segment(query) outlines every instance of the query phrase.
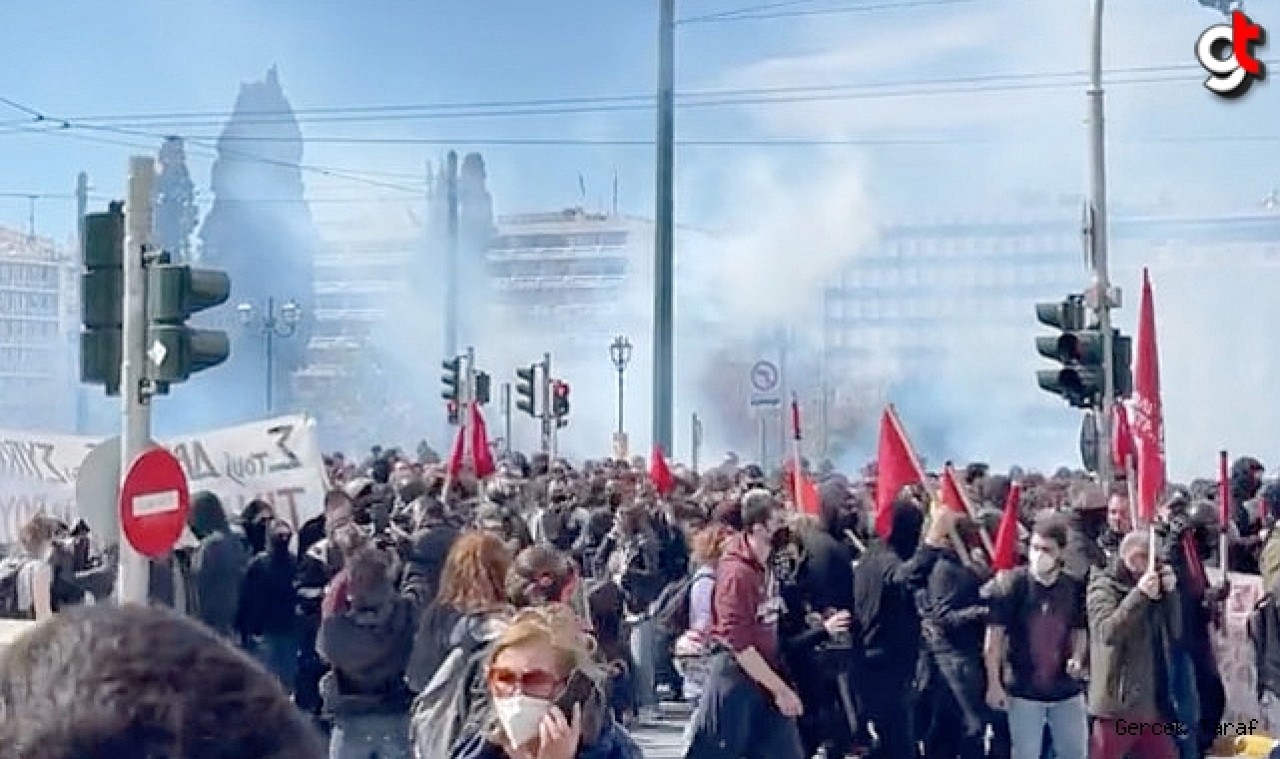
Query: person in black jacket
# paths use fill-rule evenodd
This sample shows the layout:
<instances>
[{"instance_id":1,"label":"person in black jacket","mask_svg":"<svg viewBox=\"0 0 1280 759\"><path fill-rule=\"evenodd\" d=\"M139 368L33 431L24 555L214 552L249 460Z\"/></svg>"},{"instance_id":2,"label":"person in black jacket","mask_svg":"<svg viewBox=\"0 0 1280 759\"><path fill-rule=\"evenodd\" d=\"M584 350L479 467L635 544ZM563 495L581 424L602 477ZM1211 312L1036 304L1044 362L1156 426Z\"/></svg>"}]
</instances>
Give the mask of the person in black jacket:
<instances>
[{"instance_id":1,"label":"person in black jacket","mask_svg":"<svg viewBox=\"0 0 1280 759\"><path fill-rule=\"evenodd\" d=\"M196 603L195 616L215 631L229 638L234 635L235 622L239 609L241 585L250 557L241 539L232 532L224 507L216 495L206 490L192 496L188 522L193 534L200 542L193 555L192 567Z\"/></svg>"},{"instance_id":2,"label":"person in black jacket","mask_svg":"<svg viewBox=\"0 0 1280 759\"><path fill-rule=\"evenodd\" d=\"M404 679L414 639L416 621L412 601L397 595L392 577L393 558L380 548L364 547L348 560L345 610L322 620L315 648L332 668L322 679L320 688L326 711L333 721L330 750L330 759L403 759L409 756L409 707L413 697Z\"/></svg>"},{"instance_id":3,"label":"person in black jacket","mask_svg":"<svg viewBox=\"0 0 1280 759\"><path fill-rule=\"evenodd\" d=\"M933 727L926 742L926 756L939 759L981 759L985 754L984 737L989 717L984 699L986 679L982 653L988 609L979 592L985 578L969 559L950 547L942 551L929 576L924 595L922 627L926 655L933 668L929 694L932 698ZM976 526L967 516L958 521L958 529L962 542L974 532Z\"/></svg>"},{"instance_id":4,"label":"person in black jacket","mask_svg":"<svg viewBox=\"0 0 1280 759\"><path fill-rule=\"evenodd\" d=\"M858 665L858 678L862 703L879 739L876 756L886 759L910 759L916 755L916 737L910 697L917 663L921 630L914 597L916 591L923 588L942 547L946 546L956 521L956 513L941 508L932 523L924 546L918 547L924 520L923 512L913 499L901 498L893 503L891 532L886 541L874 541L854 572L854 612L855 640L861 644L862 658Z\"/></svg>"},{"instance_id":5,"label":"person in black jacket","mask_svg":"<svg viewBox=\"0 0 1280 759\"><path fill-rule=\"evenodd\" d=\"M293 692L298 668L298 629L296 576L298 562L291 549L293 532L288 522L275 518L267 526L266 549L251 560L245 575L237 626L247 648L273 673L280 679L287 692Z\"/></svg>"}]
</instances>

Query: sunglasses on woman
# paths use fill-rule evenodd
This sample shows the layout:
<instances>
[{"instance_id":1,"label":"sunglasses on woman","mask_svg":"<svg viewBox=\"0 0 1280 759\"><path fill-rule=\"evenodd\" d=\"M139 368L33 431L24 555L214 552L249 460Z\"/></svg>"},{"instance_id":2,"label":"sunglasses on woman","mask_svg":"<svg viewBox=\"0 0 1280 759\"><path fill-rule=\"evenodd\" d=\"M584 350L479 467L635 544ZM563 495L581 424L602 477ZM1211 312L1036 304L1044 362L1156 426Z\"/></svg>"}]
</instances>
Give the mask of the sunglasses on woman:
<instances>
[{"instance_id":1,"label":"sunglasses on woman","mask_svg":"<svg viewBox=\"0 0 1280 759\"><path fill-rule=\"evenodd\" d=\"M488 673L488 681L491 689L497 697L508 697L517 693L535 698L553 699L565 685L564 679L553 673L543 670L531 670L522 672L502 667L492 667Z\"/></svg>"}]
</instances>

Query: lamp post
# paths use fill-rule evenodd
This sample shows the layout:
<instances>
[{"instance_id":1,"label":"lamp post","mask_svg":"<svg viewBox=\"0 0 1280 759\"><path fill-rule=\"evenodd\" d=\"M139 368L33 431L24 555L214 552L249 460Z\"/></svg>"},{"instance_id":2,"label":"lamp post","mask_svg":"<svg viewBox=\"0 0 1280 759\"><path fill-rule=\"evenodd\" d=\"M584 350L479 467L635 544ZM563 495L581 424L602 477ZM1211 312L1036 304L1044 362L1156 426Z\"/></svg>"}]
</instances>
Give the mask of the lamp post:
<instances>
[{"instance_id":1,"label":"lamp post","mask_svg":"<svg viewBox=\"0 0 1280 759\"><path fill-rule=\"evenodd\" d=\"M632 350L632 344L626 336L618 335L610 345L610 356L618 376L617 393L617 431L619 438L624 434L624 412L625 372L631 358Z\"/></svg>"},{"instance_id":2,"label":"lamp post","mask_svg":"<svg viewBox=\"0 0 1280 759\"><path fill-rule=\"evenodd\" d=\"M301 307L293 300L286 301L277 311L275 297L267 298L265 311L259 317L254 306L246 302L238 305L237 310L241 324L246 330L259 332L265 340L265 401L267 414L271 415L274 411L274 339L279 338L287 338L295 334L302 317Z\"/></svg>"}]
</instances>

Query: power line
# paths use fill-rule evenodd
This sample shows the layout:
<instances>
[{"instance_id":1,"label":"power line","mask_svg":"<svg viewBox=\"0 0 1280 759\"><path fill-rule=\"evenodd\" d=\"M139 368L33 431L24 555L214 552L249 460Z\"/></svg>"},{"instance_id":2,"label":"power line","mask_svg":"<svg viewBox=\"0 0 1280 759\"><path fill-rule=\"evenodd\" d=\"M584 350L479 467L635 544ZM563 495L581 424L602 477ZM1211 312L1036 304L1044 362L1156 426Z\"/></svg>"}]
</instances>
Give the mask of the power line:
<instances>
[{"instance_id":1,"label":"power line","mask_svg":"<svg viewBox=\"0 0 1280 759\"><path fill-rule=\"evenodd\" d=\"M1079 87L1079 80L1063 78L1055 82L1048 78L1072 76L1075 72L1065 72L1061 74L1038 75L1045 80L1033 81L1030 76L1006 75L1003 82L995 76L959 77L932 81L929 87L914 85L895 89L888 83L859 85L860 89L847 85L806 88L786 88L793 91L810 93L784 97L745 97L686 104L682 107L704 107L751 106L811 102L829 102L891 98L1063 90ZM458 137L405 137L401 138L322 135L304 138L306 142L321 144L389 145L509 144L514 145L563 144L650 145L650 140L566 140L558 138ZM1107 84L1113 86L1172 83L1190 81L1198 76L1188 73L1196 66L1179 65L1136 67L1129 70L1146 76L1108 79ZM226 139L230 142L256 143L291 142L296 138L265 135L245 135ZM120 127L91 126L84 127L126 133L137 133ZM212 141L219 138L207 135L193 135L186 138L198 142ZM573 111L562 109L555 112L560 115ZM1187 70L1188 74L1182 75L1173 72ZM1162 76L1151 76L1161 72L1167 72Z\"/></svg>"},{"instance_id":2,"label":"power line","mask_svg":"<svg viewBox=\"0 0 1280 759\"><path fill-rule=\"evenodd\" d=\"M299 124L341 122L348 120L385 120L458 118L455 111L480 111L466 116L559 115L570 113L589 113L595 109L648 110L654 107L654 95L597 95L527 100L498 100L463 102L436 102L432 104L378 104L290 110L233 111L194 111L159 114L122 114L67 116L68 123L123 124L138 128L205 124L220 127L234 114L239 124L263 124L295 122ZM777 87L726 88L715 90L676 92L682 108L715 105L724 100L747 96L925 86L1054 78L1085 78L1084 69L1074 69L1055 72L1024 72L977 74L973 76L903 79L895 81L827 84L799 84ZM1200 70L1195 64L1177 63L1161 65L1108 69L1107 75ZM32 123L25 119L20 122L0 122L0 126ZM574 106L586 106L581 111Z\"/></svg>"},{"instance_id":3,"label":"power line","mask_svg":"<svg viewBox=\"0 0 1280 759\"><path fill-rule=\"evenodd\" d=\"M744 21L781 19L790 18L901 10L916 8L971 4L979 0L908 0L900 3L886 3L855 5L828 8L806 9L758 13L743 13L734 15L697 17L678 22L681 25L721 23Z\"/></svg>"},{"instance_id":4,"label":"power line","mask_svg":"<svg viewBox=\"0 0 1280 759\"><path fill-rule=\"evenodd\" d=\"M742 14L773 10L783 8L815 4L824 0L788 0L784 2L773 2L747 6L710 13L704 15L685 18L676 20L677 25L683 24L707 22Z\"/></svg>"},{"instance_id":5,"label":"power line","mask_svg":"<svg viewBox=\"0 0 1280 759\"><path fill-rule=\"evenodd\" d=\"M208 144L198 140L188 140L196 146L212 152L214 158L228 155L238 157L248 161L319 174L326 177L350 181L420 195L422 188L367 178L340 169L283 161L218 144ZM38 124L57 123L57 130L35 129L27 128L27 132L43 135L72 135L78 130L98 131L130 137L141 137L156 140L163 140L171 135L74 122L68 119L52 118L33 108L7 98L0 98L0 103L32 115ZM134 148L144 147L134 143L100 137L92 141ZM154 144L144 148L153 151Z\"/></svg>"}]
</instances>

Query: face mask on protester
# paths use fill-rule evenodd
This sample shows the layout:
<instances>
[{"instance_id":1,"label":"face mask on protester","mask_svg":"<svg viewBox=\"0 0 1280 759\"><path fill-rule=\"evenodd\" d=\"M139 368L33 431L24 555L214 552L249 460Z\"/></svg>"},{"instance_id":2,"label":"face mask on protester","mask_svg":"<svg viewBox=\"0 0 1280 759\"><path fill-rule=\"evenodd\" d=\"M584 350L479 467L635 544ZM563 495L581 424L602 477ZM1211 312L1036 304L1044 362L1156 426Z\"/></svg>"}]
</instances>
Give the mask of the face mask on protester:
<instances>
[{"instance_id":1,"label":"face mask on protester","mask_svg":"<svg viewBox=\"0 0 1280 759\"><path fill-rule=\"evenodd\" d=\"M1029 569L1031 575L1035 580L1043 585L1051 585L1057 580L1060 564L1058 558L1045 551L1033 549L1029 553L1030 564Z\"/></svg>"},{"instance_id":2,"label":"face mask on protester","mask_svg":"<svg viewBox=\"0 0 1280 759\"><path fill-rule=\"evenodd\" d=\"M536 698L521 694L507 697L494 697L493 702L495 713L500 726L513 747L521 746L538 737L541 722L548 713L552 704L549 700Z\"/></svg>"},{"instance_id":3,"label":"face mask on protester","mask_svg":"<svg viewBox=\"0 0 1280 759\"><path fill-rule=\"evenodd\" d=\"M289 547L292 537L291 533L275 533L271 535L271 546L278 551L287 551Z\"/></svg>"}]
</instances>

